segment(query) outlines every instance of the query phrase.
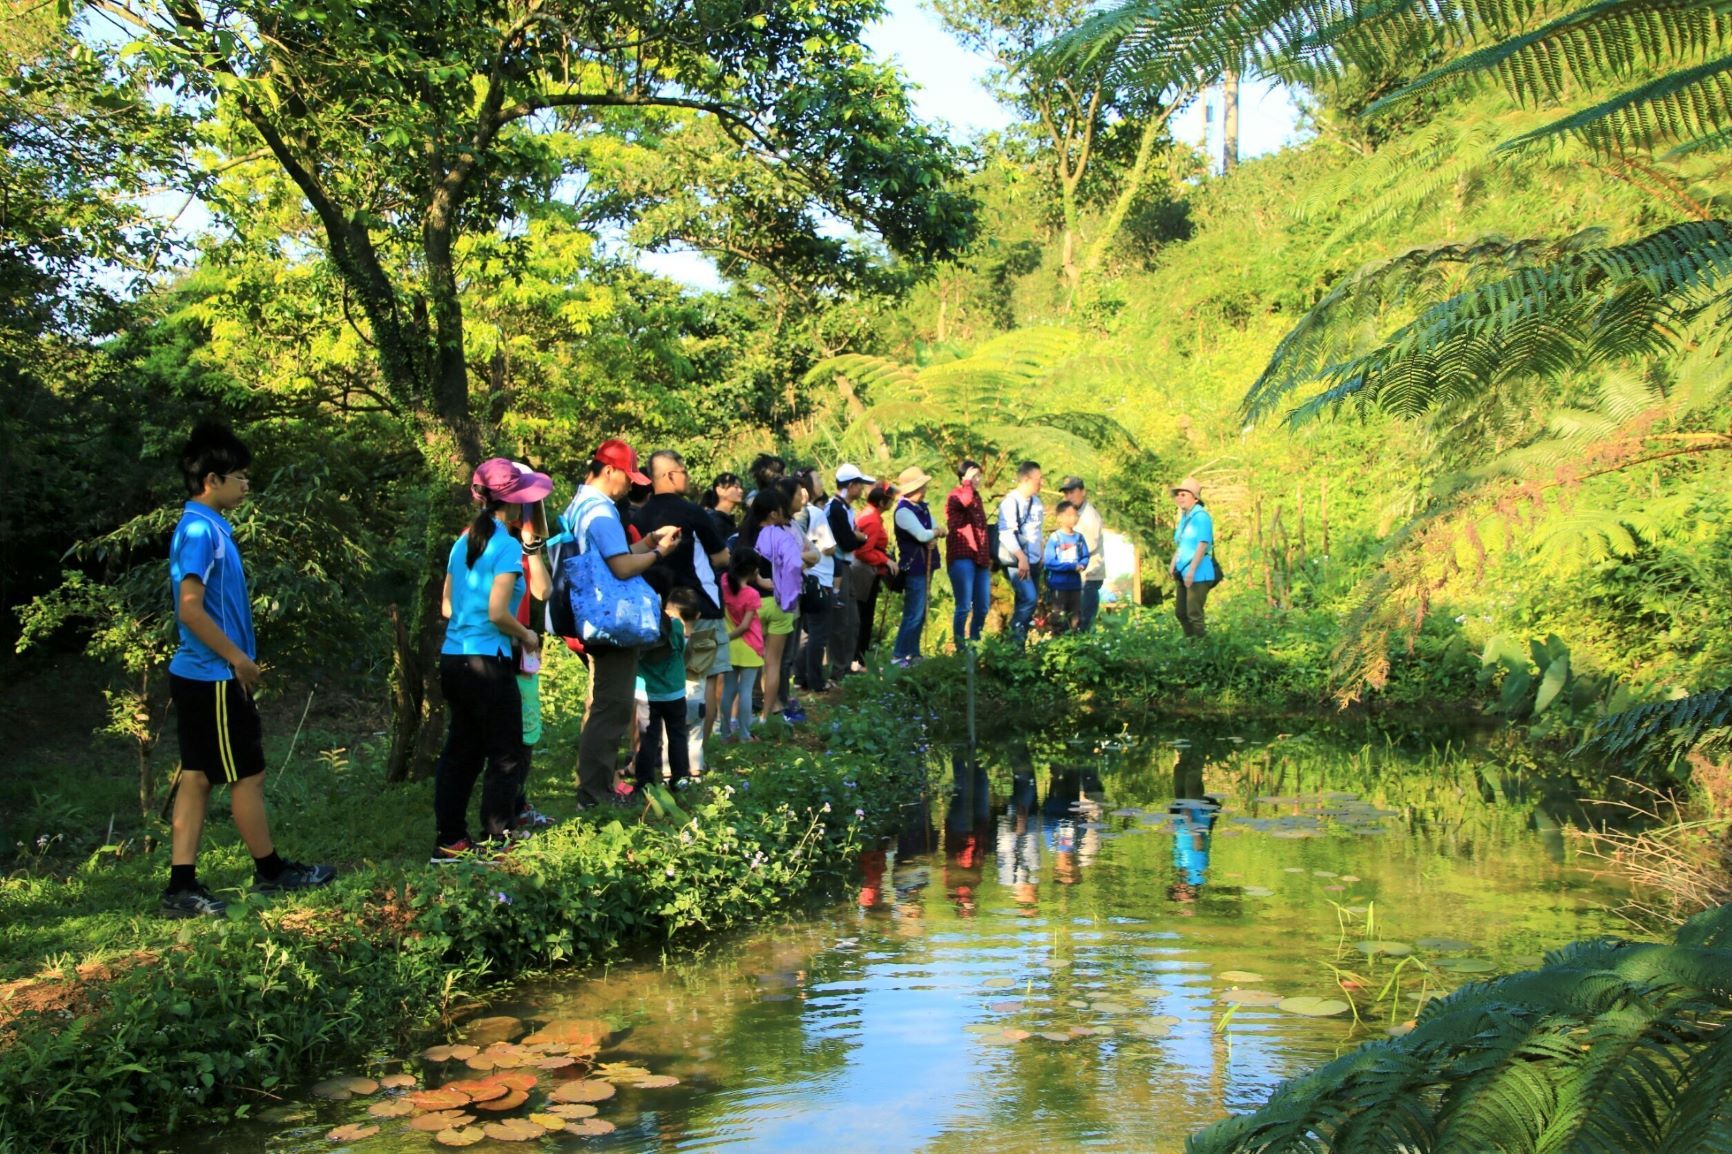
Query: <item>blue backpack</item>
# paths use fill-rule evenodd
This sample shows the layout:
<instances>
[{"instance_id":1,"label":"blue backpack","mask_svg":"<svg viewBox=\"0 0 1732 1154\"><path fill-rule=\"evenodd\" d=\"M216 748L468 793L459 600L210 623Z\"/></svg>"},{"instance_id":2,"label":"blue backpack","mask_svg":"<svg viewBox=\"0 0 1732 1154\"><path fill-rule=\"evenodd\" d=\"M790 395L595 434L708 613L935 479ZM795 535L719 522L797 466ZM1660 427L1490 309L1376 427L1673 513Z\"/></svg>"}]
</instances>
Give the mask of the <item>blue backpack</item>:
<instances>
[{"instance_id":1,"label":"blue backpack","mask_svg":"<svg viewBox=\"0 0 1732 1154\"><path fill-rule=\"evenodd\" d=\"M573 513L570 543L562 550L553 575L554 586L550 600L550 623L556 635L578 638L585 644L629 648L655 643L660 637L663 612L660 598L641 576L619 579L600 555L586 548L587 522L604 504L599 498L583 502Z\"/></svg>"}]
</instances>

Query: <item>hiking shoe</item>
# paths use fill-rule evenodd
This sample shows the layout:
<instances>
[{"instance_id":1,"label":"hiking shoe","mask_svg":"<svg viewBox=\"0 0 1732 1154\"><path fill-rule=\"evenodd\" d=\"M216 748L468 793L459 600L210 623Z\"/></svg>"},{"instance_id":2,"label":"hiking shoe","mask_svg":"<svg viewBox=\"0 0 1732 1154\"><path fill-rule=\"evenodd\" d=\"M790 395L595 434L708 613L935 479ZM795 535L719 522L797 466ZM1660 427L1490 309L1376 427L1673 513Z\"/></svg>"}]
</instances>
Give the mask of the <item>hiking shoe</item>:
<instances>
[{"instance_id":1,"label":"hiking shoe","mask_svg":"<svg viewBox=\"0 0 1732 1154\"><path fill-rule=\"evenodd\" d=\"M160 913L168 918L223 917L227 913L227 902L215 897L205 885L198 883L191 889L164 891L159 902Z\"/></svg>"},{"instance_id":2,"label":"hiking shoe","mask_svg":"<svg viewBox=\"0 0 1732 1154\"><path fill-rule=\"evenodd\" d=\"M276 879L270 880L255 876L253 890L258 893L275 893L313 889L329 884L335 877L334 867L327 865L312 865L285 860L282 871Z\"/></svg>"},{"instance_id":3,"label":"hiking shoe","mask_svg":"<svg viewBox=\"0 0 1732 1154\"><path fill-rule=\"evenodd\" d=\"M791 724L806 722L808 718L804 710L798 702L790 702L782 712L783 718Z\"/></svg>"},{"instance_id":4,"label":"hiking shoe","mask_svg":"<svg viewBox=\"0 0 1732 1154\"><path fill-rule=\"evenodd\" d=\"M467 838L462 838L453 843L438 845L429 860L430 865L444 865L472 859L477 855L477 848L474 842Z\"/></svg>"},{"instance_id":5,"label":"hiking shoe","mask_svg":"<svg viewBox=\"0 0 1732 1154\"><path fill-rule=\"evenodd\" d=\"M636 792L634 787L633 791L625 793L614 792L605 799L595 800L579 795L576 806L579 813L595 811L616 811L631 808Z\"/></svg>"}]
</instances>

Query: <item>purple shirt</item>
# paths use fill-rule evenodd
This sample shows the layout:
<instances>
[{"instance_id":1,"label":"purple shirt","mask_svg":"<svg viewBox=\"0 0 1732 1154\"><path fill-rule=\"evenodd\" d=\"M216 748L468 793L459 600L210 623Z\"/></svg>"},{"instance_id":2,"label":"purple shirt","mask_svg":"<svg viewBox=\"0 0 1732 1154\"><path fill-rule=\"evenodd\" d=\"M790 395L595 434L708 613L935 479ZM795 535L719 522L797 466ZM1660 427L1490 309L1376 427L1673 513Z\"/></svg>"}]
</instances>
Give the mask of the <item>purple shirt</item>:
<instances>
[{"instance_id":1,"label":"purple shirt","mask_svg":"<svg viewBox=\"0 0 1732 1154\"><path fill-rule=\"evenodd\" d=\"M784 526L764 525L760 529L755 545L756 552L771 563L771 577L777 604L785 612L793 611L798 602L803 578L800 540L792 530Z\"/></svg>"}]
</instances>

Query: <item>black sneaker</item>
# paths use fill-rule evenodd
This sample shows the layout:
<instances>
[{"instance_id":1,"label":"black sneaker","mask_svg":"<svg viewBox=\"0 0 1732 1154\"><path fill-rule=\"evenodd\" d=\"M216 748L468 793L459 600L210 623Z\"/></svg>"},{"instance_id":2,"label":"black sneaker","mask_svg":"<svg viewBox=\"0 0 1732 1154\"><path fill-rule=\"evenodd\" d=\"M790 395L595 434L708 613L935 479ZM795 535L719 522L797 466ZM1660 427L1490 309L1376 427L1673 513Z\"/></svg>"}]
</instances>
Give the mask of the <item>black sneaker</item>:
<instances>
[{"instance_id":1,"label":"black sneaker","mask_svg":"<svg viewBox=\"0 0 1732 1154\"><path fill-rule=\"evenodd\" d=\"M162 915L171 918L212 917L222 917L226 915L228 905L223 900L216 898L206 886L200 883L189 889L164 891L160 899L159 910Z\"/></svg>"},{"instance_id":2,"label":"black sneaker","mask_svg":"<svg viewBox=\"0 0 1732 1154\"><path fill-rule=\"evenodd\" d=\"M334 867L327 865L310 865L285 860L282 871L274 881L255 876L254 892L266 894L317 888L330 883L335 877Z\"/></svg>"}]
</instances>

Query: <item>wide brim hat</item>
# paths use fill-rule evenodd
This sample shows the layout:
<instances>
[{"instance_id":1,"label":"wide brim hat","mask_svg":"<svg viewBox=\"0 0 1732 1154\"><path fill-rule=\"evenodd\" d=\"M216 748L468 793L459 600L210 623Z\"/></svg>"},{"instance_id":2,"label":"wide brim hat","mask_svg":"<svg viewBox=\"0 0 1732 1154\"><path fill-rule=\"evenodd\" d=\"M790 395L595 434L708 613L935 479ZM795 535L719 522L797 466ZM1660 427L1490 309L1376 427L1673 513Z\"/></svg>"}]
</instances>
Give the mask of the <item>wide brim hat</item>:
<instances>
[{"instance_id":1,"label":"wide brim hat","mask_svg":"<svg viewBox=\"0 0 1732 1154\"><path fill-rule=\"evenodd\" d=\"M526 465L501 457L482 462L473 473L471 481L472 494L478 502L497 501L512 504L526 504L542 500L552 492L553 482L548 475L534 471Z\"/></svg>"},{"instance_id":2,"label":"wide brim hat","mask_svg":"<svg viewBox=\"0 0 1732 1154\"><path fill-rule=\"evenodd\" d=\"M1169 495L1175 495L1182 491L1190 493L1200 500L1202 493L1200 482L1193 476L1187 476L1172 486Z\"/></svg>"},{"instance_id":3,"label":"wide brim hat","mask_svg":"<svg viewBox=\"0 0 1732 1154\"><path fill-rule=\"evenodd\" d=\"M906 495L927 487L931 482L931 477L917 466L911 466L900 473L896 481L896 488L899 493Z\"/></svg>"}]
</instances>

